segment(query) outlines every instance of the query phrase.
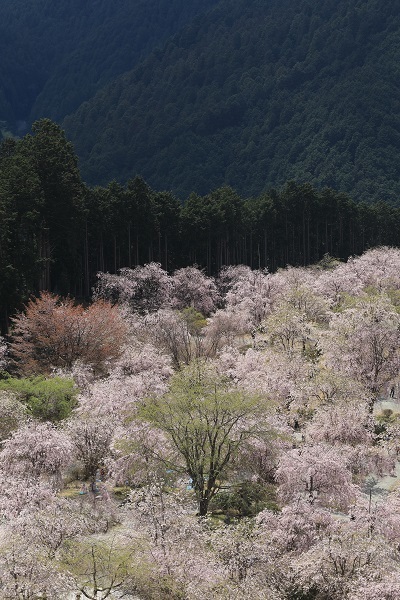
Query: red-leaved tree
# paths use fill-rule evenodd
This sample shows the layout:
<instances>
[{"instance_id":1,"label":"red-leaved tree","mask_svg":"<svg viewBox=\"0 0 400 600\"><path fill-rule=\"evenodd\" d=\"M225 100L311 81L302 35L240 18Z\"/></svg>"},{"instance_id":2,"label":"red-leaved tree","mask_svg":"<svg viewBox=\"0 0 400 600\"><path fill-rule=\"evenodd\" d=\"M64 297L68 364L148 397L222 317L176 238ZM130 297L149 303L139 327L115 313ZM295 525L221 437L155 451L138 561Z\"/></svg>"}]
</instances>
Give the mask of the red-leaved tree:
<instances>
[{"instance_id":1,"label":"red-leaved tree","mask_svg":"<svg viewBox=\"0 0 400 600\"><path fill-rule=\"evenodd\" d=\"M47 292L42 292L39 298L30 299L24 312L18 315L13 321L12 340L10 346L10 352L18 371L25 375L49 373L55 367L70 369L76 360L89 365L97 372L103 372L109 362L120 357L127 337L127 326L122 317L119 308L99 299L87 308L76 304L69 298L65 299Z\"/></svg>"}]
</instances>

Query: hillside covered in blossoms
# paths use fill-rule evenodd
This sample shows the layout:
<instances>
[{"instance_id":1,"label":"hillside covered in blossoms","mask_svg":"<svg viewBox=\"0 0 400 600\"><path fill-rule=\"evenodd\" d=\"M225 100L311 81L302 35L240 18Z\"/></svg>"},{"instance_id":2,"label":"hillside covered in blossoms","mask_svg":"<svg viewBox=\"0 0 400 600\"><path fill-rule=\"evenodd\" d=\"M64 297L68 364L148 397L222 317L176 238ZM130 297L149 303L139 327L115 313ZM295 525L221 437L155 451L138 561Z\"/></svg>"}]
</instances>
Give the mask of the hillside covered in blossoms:
<instances>
[{"instance_id":1,"label":"hillside covered in blossoms","mask_svg":"<svg viewBox=\"0 0 400 600\"><path fill-rule=\"evenodd\" d=\"M44 292L32 298L13 320L9 336L1 341L0 418L0 596L6 600L38 600L127 598L145 600L255 599L288 600L395 600L400 597L400 501L399 480L400 250L382 246L342 263L328 255L311 267L289 267L270 273L241 265L222 268L214 278L195 267L184 267L169 274L156 263L99 276L90 305Z\"/></svg>"}]
</instances>

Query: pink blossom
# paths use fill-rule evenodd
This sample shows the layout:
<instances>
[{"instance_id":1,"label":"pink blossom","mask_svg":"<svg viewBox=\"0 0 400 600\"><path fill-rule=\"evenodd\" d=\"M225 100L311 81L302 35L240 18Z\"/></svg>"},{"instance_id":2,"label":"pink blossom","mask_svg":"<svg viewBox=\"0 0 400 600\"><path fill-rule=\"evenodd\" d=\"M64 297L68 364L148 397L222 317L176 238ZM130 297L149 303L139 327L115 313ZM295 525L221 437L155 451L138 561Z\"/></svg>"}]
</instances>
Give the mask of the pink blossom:
<instances>
[{"instance_id":1,"label":"pink blossom","mask_svg":"<svg viewBox=\"0 0 400 600\"><path fill-rule=\"evenodd\" d=\"M276 479L279 486L278 490L280 496L284 502L292 502L299 498L307 500L311 503L336 509L347 510L354 500L357 490L353 484L351 472L347 468L340 451L325 444L321 444L314 446L303 446L299 449L290 450L281 456L276 473Z\"/></svg>"},{"instance_id":2,"label":"pink blossom","mask_svg":"<svg viewBox=\"0 0 400 600\"><path fill-rule=\"evenodd\" d=\"M50 423L41 423L31 422L17 430L13 433L10 439L6 440L0 455L0 463L3 471L19 476L38 477L43 476L50 479L56 487L60 485L62 469L71 461L73 448L71 442L65 434Z\"/></svg>"},{"instance_id":3,"label":"pink blossom","mask_svg":"<svg viewBox=\"0 0 400 600\"><path fill-rule=\"evenodd\" d=\"M172 306L179 310L186 308L191 307L204 315L209 315L214 311L219 300L219 296L215 282L212 278L206 276L202 271L195 267L186 267L175 271L171 279L172 287Z\"/></svg>"}]
</instances>

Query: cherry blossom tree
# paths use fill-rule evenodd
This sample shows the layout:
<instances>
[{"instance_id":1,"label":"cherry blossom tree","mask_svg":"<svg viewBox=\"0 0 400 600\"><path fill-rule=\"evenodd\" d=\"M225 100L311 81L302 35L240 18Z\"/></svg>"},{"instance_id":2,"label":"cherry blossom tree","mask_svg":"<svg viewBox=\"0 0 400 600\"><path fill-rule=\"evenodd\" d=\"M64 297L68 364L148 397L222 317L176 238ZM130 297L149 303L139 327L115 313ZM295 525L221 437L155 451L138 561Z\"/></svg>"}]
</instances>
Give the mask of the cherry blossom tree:
<instances>
[{"instance_id":1,"label":"cherry blossom tree","mask_svg":"<svg viewBox=\"0 0 400 600\"><path fill-rule=\"evenodd\" d=\"M395 472L400 424L395 412L369 412L372 402L398 381L399 361L400 250L380 248L327 269L287 267L272 275L241 266L224 268L216 283L193 267L177 271L172 278L156 264L124 270L117 276L101 274L97 298L111 301L129 335L122 336L119 351L104 358L101 367L76 352L71 360L57 361L43 349L46 373L56 367L58 376L72 373L81 386L77 407L59 426L27 420L25 408L9 393L0 394L0 596L5 599L32 600L61 598L79 594L97 600L125 595L153 600L253 599L258 600L395 600L399 597L400 495L395 485L389 493L379 493L380 482L366 495L376 479ZM227 486L230 497L247 486L272 492L269 508L250 518L239 516L232 525L207 516L211 500L223 507L222 487ZM32 302L33 308L43 300L43 329L59 309L72 330L70 316L77 307L81 319L88 319L89 310L47 295ZM107 478L87 493L60 489L62 477L80 468L84 477L94 482L98 468L104 467ZM121 502L111 490L116 485L125 487L126 499ZM66 336L60 315L55 332Z\"/></svg>"},{"instance_id":2,"label":"cherry blossom tree","mask_svg":"<svg viewBox=\"0 0 400 600\"><path fill-rule=\"evenodd\" d=\"M309 399L308 390L309 381L314 376L315 366L304 358L303 354L292 355L277 351L275 348L269 348L265 351L260 351L250 348L243 355L236 349L226 348L220 353L217 364L220 372L228 376L241 388L251 393L256 392L265 394L290 421L302 419L301 414L306 414ZM293 420L290 415L292 411Z\"/></svg>"},{"instance_id":3,"label":"cherry blossom tree","mask_svg":"<svg viewBox=\"0 0 400 600\"><path fill-rule=\"evenodd\" d=\"M232 592L235 590L239 598L244 597L239 593L245 590L250 591L252 579L254 586L253 592L256 598L261 591L265 594L272 593L267 597L274 597L273 590L269 589L265 582L259 577L260 573L268 569L268 564L272 557L268 547L258 535L259 531L250 521L242 521L232 526L218 527L211 533L211 540L213 549L226 570Z\"/></svg>"},{"instance_id":4,"label":"cherry blossom tree","mask_svg":"<svg viewBox=\"0 0 400 600\"><path fill-rule=\"evenodd\" d=\"M300 498L293 503L283 507L281 511L277 513L267 510L260 512L256 518L256 526L264 535L264 543L269 544L273 553L276 557L291 553L300 554L307 551L320 540L330 533L334 520L333 514L327 509L310 502L304 498Z\"/></svg>"},{"instance_id":5,"label":"cherry blossom tree","mask_svg":"<svg viewBox=\"0 0 400 600\"><path fill-rule=\"evenodd\" d=\"M279 294L281 290L281 282L272 276L266 271L253 271L248 267L239 266L241 267L228 267L221 272L219 278L219 286L226 290L225 301L226 307L238 307L247 314L254 327L258 327L262 321L269 313L275 299Z\"/></svg>"},{"instance_id":6,"label":"cherry blossom tree","mask_svg":"<svg viewBox=\"0 0 400 600\"><path fill-rule=\"evenodd\" d=\"M350 258L347 264L348 270L355 274L362 284L363 288L375 288L380 292L390 289L400 289L400 278L399 274L400 252L399 248L384 247L380 247L369 250L359 257Z\"/></svg>"},{"instance_id":7,"label":"cherry blossom tree","mask_svg":"<svg viewBox=\"0 0 400 600\"><path fill-rule=\"evenodd\" d=\"M373 428L374 424L367 410L365 405L354 404L337 405L322 407L317 411L312 420L305 429L307 441L309 438L315 443L325 443L334 446L338 444L346 444L351 446L362 445L372 445L373 441Z\"/></svg>"},{"instance_id":8,"label":"cherry blossom tree","mask_svg":"<svg viewBox=\"0 0 400 600\"><path fill-rule=\"evenodd\" d=\"M324 349L327 364L340 373L360 381L369 391L373 400L398 373L400 364L399 348L400 344L400 316L386 295L375 295L362 298L354 308L348 308L332 317L329 331L322 342Z\"/></svg>"},{"instance_id":9,"label":"cherry blossom tree","mask_svg":"<svg viewBox=\"0 0 400 600\"><path fill-rule=\"evenodd\" d=\"M101 466L109 455L111 442L114 434L111 418L109 418L106 423L102 417L90 416L82 416L72 419L65 428L68 434L72 444L74 454L83 466L83 478L95 481L96 472Z\"/></svg>"},{"instance_id":10,"label":"cherry blossom tree","mask_svg":"<svg viewBox=\"0 0 400 600\"><path fill-rule=\"evenodd\" d=\"M356 503L351 510L351 516L339 515L316 504L311 504L304 499L285 506L281 512L275 513L266 510L258 515L255 522L259 538L268 549L269 562L273 564L273 570L268 572L268 563L264 571L268 581L276 586L283 594L284 598L305 597L339 600L352 600L361 598L361 590L365 590L367 585L371 584L371 590L395 591L398 578L398 562L396 557L395 542L385 538L384 532L379 527L384 523L384 513L380 512L385 504L384 500L374 507L363 495L357 495ZM393 580L393 588L388 584ZM379 598L372 594L370 598ZM387 530L391 529L388 523Z\"/></svg>"},{"instance_id":11,"label":"cherry blossom tree","mask_svg":"<svg viewBox=\"0 0 400 600\"><path fill-rule=\"evenodd\" d=\"M307 442L328 444L339 448L348 468L356 479L361 483L366 475L375 474L379 476L393 472L395 465L395 458L385 446L377 443L374 432L375 423L367 409L366 404L351 403L353 404L327 406L319 409L304 431Z\"/></svg>"},{"instance_id":12,"label":"cherry blossom tree","mask_svg":"<svg viewBox=\"0 0 400 600\"><path fill-rule=\"evenodd\" d=\"M95 381L82 392L78 399L79 403L72 418L67 425L67 430L71 430L79 429L81 421L91 421L92 417L105 423L109 423L114 427L125 418L134 408L137 397L141 397L143 391L142 382L131 378L119 378L113 377Z\"/></svg>"},{"instance_id":13,"label":"cherry blossom tree","mask_svg":"<svg viewBox=\"0 0 400 600\"><path fill-rule=\"evenodd\" d=\"M400 546L400 494L399 489L395 489L387 494L384 498L377 501L371 511L371 502L365 503L360 507L359 511L364 519L367 517L373 531L379 535L384 536L389 543L398 550Z\"/></svg>"},{"instance_id":14,"label":"cherry blossom tree","mask_svg":"<svg viewBox=\"0 0 400 600\"><path fill-rule=\"evenodd\" d=\"M329 319L330 306L330 302L328 301L309 287L303 284L288 288L285 293L284 298L284 302L303 314L308 322L323 324L327 323Z\"/></svg>"},{"instance_id":15,"label":"cherry blossom tree","mask_svg":"<svg viewBox=\"0 0 400 600\"><path fill-rule=\"evenodd\" d=\"M179 369L184 365L189 364L191 360L204 356L208 354L208 350L204 340L203 331L206 325L206 321L202 315L193 309L188 308L182 311L178 311L170 309L162 309L157 312L147 316L144 322L144 330L142 333L144 340L151 343L165 352L171 357L174 368Z\"/></svg>"},{"instance_id":16,"label":"cherry blossom tree","mask_svg":"<svg viewBox=\"0 0 400 600\"><path fill-rule=\"evenodd\" d=\"M165 433L155 428L149 423L136 418L131 418L125 426L115 433L111 447L113 455L106 461L111 479L118 485L127 484L134 487L138 487L151 484L154 480L167 482L171 485L175 485L178 473L169 467L176 458L173 448Z\"/></svg>"},{"instance_id":17,"label":"cherry blossom tree","mask_svg":"<svg viewBox=\"0 0 400 600\"><path fill-rule=\"evenodd\" d=\"M145 344L138 342L126 346L122 356L115 364L113 371L108 377L91 381L86 381L79 399L79 405L76 410L76 415L93 415L104 419L111 418L114 425L120 424L135 413L137 403L144 398L151 395L163 395L167 390L167 383L173 371L170 357L164 354L149 343Z\"/></svg>"},{"instance_id":18,"label":"cherry blossom tree","mask_svg":"<svg viewBox=\"0 0 400 600\"><path fill-rule=\"evenodd\" d=\"M210 529L206 519L198 519L193 514L193 498L190 492L185 492L177 487L171 489L162 478L154 477L143 486L132 490L130 497L131 502L128 520L130 530L142 532L149 551L142 550L142 556L147 557L152 565L152 572L148 573L145 588L147 597L156 600L161 597L172 599L182 595L189 600L199 600L206 598L226 599L227 569L216 557L214 542L218 537L210 534Z\"/></svg>"},{"instance_id":19,"label":"cherry blossom tree","mask_svg":"<svg viewBox=\"0 0 400 600\"><path fill-rule=\"evenodd\" d=\"M332 300L335 305L340 305L347 296L360 296L366 289L375 289L380 292L394 290L398 290L400 286L399 270L400 258L400 253L398 248L381 247L369 250L359 257L351 257L347 263L342 263L332 270L323 272L315 283L315 291Z\"/></svg>"},{"instance_id":20,"label":"cherry blossom tree","mask_svg":"<svg viewBox=\"0 0 400 600\"><path fill-rule=\"evenodd\" d=\"M5 441L0 456L1 467L4 471L14 475L33 477L44 477L56 488L60 486L62 469L71 461L73 447L67 436L49 423L42 423L30 422L14 432L9 439Z\"/></svg>"},{"instance_id":21,"label":"cherry blossom tree","mask_svg":"<svg viewBox=\"0 0 400 600\"><path fill-rule=\"evenodd\" d=\"M49 560L55 559L57 552L63 545L68 540L88 532L83 514L74 503L63 498L54 497L46 506L41 508L37 507L32 510L25 510L15 519L9 524L13 534L16 533L24 539L26 543L41 549L42 554Z\"/></svg>"},{"instance_id":22,"label":"cherry blossom tree","mask_svg":"<svg viewBox=\"0 0 400 600\"><path fill-rule=\"evenodd\" d=\"M106 379L97 381L88 388L79 398L79 406L76 410L76 417L85 419L90 415L106 422L115 427L122 425L124 421L134 415L136 410L137 404L144 398L150 395L162 395L167 390L167 384L165 380L159 376L148 371L136 375L132 375L124 377L118 377L116 373Z\"/></svg>"},{"instance_id":23,"label":"cherry blossom tree","mask_svg":"<svg viewBox=\"0 0 400 600\"><path fill-rule=\"evenodd\" d=\"M38 509L46 508L55 498L55 490L49 483L39 480L35 477L26 475L12 475L6 471L0 471L0 514L3 520L13 522L22 512L31 512Z\"/></svg>"},{"instance_id":24,"label":"cherry blossom tree","mask_svg":"<svg viewBox=\"0 0 400 600\"><path fill-rule=\"evenodd\" d=\"M219 296L214 279L205 275L202 271L195 267L186 267L175 271L172 277L172 306L179 310L190 307L205 315L210 315L215 309L219 300Z\"/></svg>"},{"instance_id":25,"label":"cherry blossom tree","mask_svg":"<svg viewBox=\"0 0 400 600\"><path fill-rule=\"evenodd\" d=\"M2 441L9 437L12 432L25 423L28 418L28 414L26 406L21 403L12 393L4 391L0 391L0 441Z\"/></svg>"},{"instance_id":26,"label":"cherry blossom tree","mask_svg":"<svg viewBox=\"0 0 400 600\"><path fill-rule=\"evenodd\" d=\"M172 288L172 281L166 272L162 269L160 264L152 262L143 266L138 266L134 269L124 268L120 270L119 275L111 275L107 273L98 273L98 282L94 294L94 299L102 299L114 303L124 304L128 306L135 312L143 313L152 312L169 305Z\"/></svg>"},{"instance_id":27,"label":"cherry blossom tree","mask_svg":"<svg viewBox=\"0 0 400 600\"><path fill-rule=\"evenodd\" d=\"M1 336L0 337L0 371L6 369L6 368L8 364L8 345L5 339Z\"/></svg>"},{"instance_id":28,"label":"cherry blossom tree","mask_svg":"<svg viewBox=\"0 0 400 600\"><path fill-rule=\"evenodd\" d=\"M347 296L356 296L360 295L363 289L363 283L358 277L356 273L350 268L348 264L339 264L334 270L324 271L315 282L314 288L319 295L331 302L334 307L341 305Z\"/></svg>"},{"instance_id":29,"label":"cherry blossom tree","mask_svg":"<svg viewBox=\"0 0 400 600\"><path fill-rule=\"evenodd\" d=\"M317 369L309 372L309 376L303 383L303 394L307 396L314 407L336 404L345 406L347 404L351 405L358 404L361 406L366 406L370 398L368 391L360 381L357 381L344 373L331 368L326 368L326 364L319 364Z\"/></svg>"},{"instance_id":30,"label":"cherry blossom tree","mask_svg":"<svg viewBox=\"0 0 400 600\"><path fill-rule=\"evenodd\" d=\"M280 455L292 445L289 428L285 427L276 419L268 418L265 423L265 431L262 436L255 435L244 442L239 451L234 463L235 470L237 474L235 479L254 482L263 485L267 483L275 483L275 478L276 470ZM269 426L270 434L268 435L267 430Z\"/></svg>"},{"instance_id":31,"label":"cherry blossom tree","mask_svg":"<svg viewBox=\"0 0 400 600\"><path fill-rule=\"evenodd\" d=\"M327 507L343 510L347 510L356 497L357 489L352 482L352 476L340 451L325 444L320 444L313 446L303 446L299 449L290 450L281 456L276 473L276 479L279 486L278 490L281 498L286 503L294 501L299 498L307 499L311 504L315 503Z\"/></svg>"},{"instance_id":32,"label":"cherry blossom tree","mask_svg":"<svg viewBox=\"0 0 400 600\"><path fill-rule=\"evenodd\" d=\"M363 580L352 591L350 595L350 600L397 600L400 596L400 574L397 572L391 572L390 574L384 575L378 580L371 580L367 581Z\"/></svg>"},{"instance_id":33,"label":"cherry blossom tree","mask_svg":"<svg viewBox=\"0 0 400 600\"><path fill-rule=\"evenodd\" d=\"M224 300L228 292L239 282L247 279L251 277L252 271L250 267L245 265L229 265L222 268L218 274L216 281L217 288L222 299ZM267 274L267 270L262 273Z\"/></svg>"},{"instance_id":34,"label":"cherry blossom tree","mask_svg":"<svg viewBox=\"0 0 400 600\"><path fill-rule=\"evenodd\" d=\"M11 541L1 545L0 562L1 597L5 600L36 600L40 599L53 600L59 600L60 596L71 591L70 583L67 577L58 570L56 565L44 557L39 549L33 544L27 544L24 539L14 534Z\"/></svg>"},{"instance_id":35,"label":"cherry blossom tree","mask_svg":"<svg viewBox=\"0 0 400 600\"><path fill-rule=\"evenodd\" d=\"M349 600L353 598L353 591L365 587L366 582L378 582L386 570L398 573L397 560L383 540L377 536L370 536L368 524L366 527L356 519L355 521L337 521L331 529L330 535L325 537L296 559L295 567L297 576L298 587L303 593L314 593L315 597L328 598L335 600Z\"/></svg>"},{"instance_id":36,"label":"cherry blossom tree","mask_svg":"<svg viewBox=\"0 0 400 600\"><path fill-rule=\"evenodd\" d=\"M166 381L172 374L171 361L167 355L162 353L160 348L150 344L131 344L127 345L121 357L116 363L113 372L120 376L130 376L148 373L152 377L158 376L162 380Z\"/></svg>"},{"instance_id":37,"label":"cherry blossom tree","mask_svg":"<svg viewBox=\"0 0 400 600\"><path fill-rule=\"evenodd\" d=\"M247 312L242 310L238 306L218 310L208 320L207 325L204 330L206 346L210 349L210 354L215 355L220 350L226 346L231 346L243 345L245 342L245 336L251 332L253 328L252 322Z\"/></svg>"},{"instance_id":38,"label":"cherry blossom tree","mask_svg":"<svg viewBox=\"0 0 400 600\"><path fill-rule=\"evenodd\" d=\"M283 303L264 320L262 326L266 333L271 344L281 351L291 355L301 352L305 353L306 349L306 344L312 344L315 350L317 349L316 335L312 324L308 321L306 313L292 306L289 302Z\"/></svg>"},{"instance_id":39,"label":"cherry blossom tree","mask_svg":"<svg viewBox=\"0 0 400 600\"><path fill-rule=\"evenodd\" d=\"M115 536L114 539L100 540L76 540L68 544L61 555L60 562L64 571L74 585L75 589L80 591L88 600L104 600L119 590L124 591L125 586L129 586L134 579L135 570L139 567L132 560L132 550L128 547L117 542Z\"/></svg>"},{"instance_id":40,"label":"cherry blossom tree","mask_svg":"<svg viewBox=\"0 0 400 600\"><path fill-rule=\"evenodd\" d=\"M289 290L293 292L298 290L300 291L311 290L320 276L320 270L313 267L299 267L287 266L286 268L277 270L279 271L273 276L281 281L282 297L286 297Z\"/></svg>"},{"instance_id":41,"label":"cherry blossom tree","mask_svg":"<svg viewBox=\"0 0 400 600\"><path fill-rule=\"evenodd\" d=\"M70 502L57 498L58 499L45 509L33 512L28 518L25 517L22 524L20 519L18 520L17 527L12 527L22 533L25 540L29 540L33 544L39 545L44 548L49 558L53 559L66 540L70 539L77 535L82 534L84 530L77 514L70 510Z\"/></svg>"}]
</instances>

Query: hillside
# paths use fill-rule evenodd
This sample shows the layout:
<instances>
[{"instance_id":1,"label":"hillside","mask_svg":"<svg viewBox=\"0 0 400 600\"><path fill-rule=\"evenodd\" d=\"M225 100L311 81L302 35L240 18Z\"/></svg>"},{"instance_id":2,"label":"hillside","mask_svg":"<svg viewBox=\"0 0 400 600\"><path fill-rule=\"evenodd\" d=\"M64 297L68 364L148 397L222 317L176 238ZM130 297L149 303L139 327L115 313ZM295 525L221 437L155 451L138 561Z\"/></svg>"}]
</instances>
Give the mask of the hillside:
<instances>
[{"instance_id":1,"label":"hillside","mask_svg":"<svg viewBox=\"0 0 400 600\"><path fill-rule=\"evenodd\" d=\"M120 0L112 5L105 0L66 0L61 4L45 0L3 1L0 7L0 136L25 133L36 118L49 117L63 124L76 149L84 180L90 184L105 184L114 178L122 183L140 173L155 189L168 189L184 200L193 191L203 195L222 185L230 185L244 196L256 196L291 179L320 187L327 186L346 193L356 200L398 202L400 191L400 122L399 111L400 17L394 0L382 4L376 0L323 0L317 4L311 0L268 0L198 0L188 3L183 0Z\"/></svg>"},{"instance_id":2,"label":"hillside","mask_svg":"<svg viewBox=\"0 0 400 600\"><path fill-rule=\"evenodd\" d=\"M102 273L92 302L82 305L74 297L63 298L46 292L30 300L15 320L8 346L0 337L0 550L0 579L2 600L118 600L397 600L400 596L399 537L400 527L399 396L400 336L400 250L386 247L369 251L345 263L331 260L306 268L286 268L274 274L241 266L224 268L215 279L190 266L169 274L154 262L116 274Z\"/></svg>"},{"instance_id":3,"label":"hillside","mask_svg":"<svg viewBox=\"0 0 400 600\"><path fill-rule=\"evenodd\" d=\"M397 201L400 194L399 174L400 126L399 110L400 18L395 2L326 0L316 3L309 0L293 1L224 0L214 9L168 40L163 50L155 51L130 72L123 74L65 119L64 125L80 156L84 178L90 183L103 183L113 178L123 181L138 172L158 189L171 189L183 198L193 190L202 194L222 184L232 185L241 193L256 194L272 185L279 185L291 178L344 191L359 199Z\"/></svg>"},{"instance_id":4,"label":"hillside","mask_svg":"<svg viewBox=\"0 0 400 600\"><path fill-rule=\"evenodd\" d=\"M76 108L114 77L132 68L145 56L199 13L213 5L216 0L193 0L189 3L182 0L121 0L111 3L106 0L65 0L61 3L47 0L2 0L0 7L0 48L2 59L0 66L0 121L7 121L12 130L24 128L24 124L42 116L60 119Z\"/></svg>"}]
</instances>

